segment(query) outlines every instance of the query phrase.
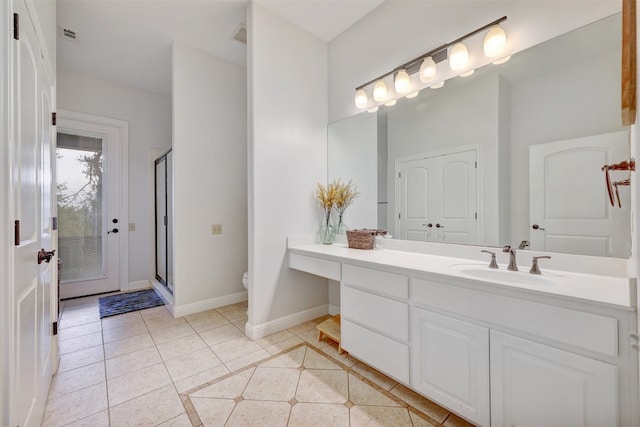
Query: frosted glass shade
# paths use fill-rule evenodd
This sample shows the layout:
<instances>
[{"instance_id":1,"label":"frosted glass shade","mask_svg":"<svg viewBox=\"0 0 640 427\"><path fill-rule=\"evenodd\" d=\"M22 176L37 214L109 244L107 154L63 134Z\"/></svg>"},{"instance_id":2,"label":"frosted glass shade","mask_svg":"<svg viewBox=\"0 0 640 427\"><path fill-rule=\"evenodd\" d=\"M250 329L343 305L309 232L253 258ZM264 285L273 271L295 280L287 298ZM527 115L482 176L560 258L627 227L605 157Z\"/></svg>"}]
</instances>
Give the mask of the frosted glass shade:
<instances>
[{"instance_id":1,"label":"frosted glass shade","mask_svg":"<svg viewBox=\"0 0 640 427\"><path fill-rule=\"evenodd\" d=\"M359 109L364 109L367 105L368 101L368 97L366 92L364 89L360 89L356 91L355 96L355 106Z\"/></svg>"},{"instance_id":2,"label":"frosted glass shade","mask_svg":"<svg viewBox=\"0 0 640 427\"><path fill-rule=\"evenodd\" d=\"M425 58L422 63L419 72L420 81L423 83L427 83L431 81L435 78L436 72L436 64L431 56Z\"/></svg>"},{"instance_id":3,"label":"frosted glass shade","mask_svg":"<svg viewBox=\"0 0 640 427\"><path fill-rule=\"evenodd\" d=\"M387 87L383 80L379 80L375 85L373 91L373 97L376 102L381 102L385 100L387 96Z\"/></svg>"},{"instance_id":4,"label":"frosted glass shade","mask_svg":"<svg viewBox=\"0 0 640 427\"><path fill-rule=\"evenodd\" d=\"M410 76L408 74L405 69L402 69L397 72L394 83L397 94L402 94L407 93L410 89L411 84L410 80Z\"/></svg>"},{"instance_id":5,"label":"frosted glass shade","mask_svg":"<svg viewBox=\"0 0 640 427\"><path fill-rule=\"evenodd\" d=\"M498 26L493 26L486 35L484 39L483 49L486 57L491 58L497 58L503 55L505 50L506 42L506 34L502 27Z\"/></svg>"},{"instance_id":6,"label":"frosted glass shade","mask_svg":"<svg viewBox=\"0 0 640 427\"><path fill-rule=\"evenodd\" d=\"M466 67L468 60L468 49L464 44L459 42L455 44L450 53L449 63L451 69L455 71L463 69Z\"/></svg>"}]
</instances>

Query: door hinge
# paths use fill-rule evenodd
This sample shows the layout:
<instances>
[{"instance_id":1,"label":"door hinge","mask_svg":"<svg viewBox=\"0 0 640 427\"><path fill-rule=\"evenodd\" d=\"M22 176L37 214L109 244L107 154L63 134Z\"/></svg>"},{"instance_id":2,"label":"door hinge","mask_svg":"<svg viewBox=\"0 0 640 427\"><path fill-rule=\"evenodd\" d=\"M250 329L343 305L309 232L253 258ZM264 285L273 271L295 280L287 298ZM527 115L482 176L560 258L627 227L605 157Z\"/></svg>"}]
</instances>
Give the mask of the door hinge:
<instances>
[{"instance_id":1,"label":"door hinge","mask_svg":"<svg viewBox=\"0 0 640 427\"><path fill-rule=\"evenodd\" d=\"M13 15L13 37L15 40L19 40L19 14L15 13Z\"/></svg>"},{"instance_id":2,"label":"door hinge","mask_svg":"<svg viewBox=\"0 0 640 427\"><path fill-rule=\"evenodd\" d=\"M401 217L401 213L398 213L398 219L402 218Z\"/></svg>"},{"instance_id":3,"label":"door hinge","mask_svg":"<svg viewBox=\"0 0 640 427\"><path fill-rule=\"evenodd\" d=\"M52 112L52 125L55 126L57 125L57 114L56 112Z\"/></svg>"},{"instance_id":4,"label":"door hinge","mask_svg":"<svg viewBox=\"0 0 640 427\"><path fill-rule=\"evenodd\" d=\"M399 172L398 177L401 178L401 172Z\"/></svg>"},{"instance_id":5,"label":"door hinge","mask_svg":"<svg viewBox=\"0 0 640 427\"><path fill-rule=\"evenodd\" d=\"M476 211L474 216L476 220L478 219L478 215Z\"/></svg>"},{"instance_id":6,"label":"door hinge","mask_svg":"<svg viewBox=\"0 0 640 427\"><path fill-rule=\"evenodd\" d=\"M19 246L20 244L20 222L19 220L15 220L14 225L14 244L15 246Z\"/></svg>"},{"instance_id":7,"label":"door hinge","mask_svg":"<svg viewBox=\"0 0 640 427\"><path fill-rule=\"evenodd\" d=\"M52 217L52 230L58 230L58 218L56 217Z\"/></svg>"},{"instance_id":8,"label":"door hinge","mask_svg":"<svg viewBox=\"0 0 640 427\"><path fill-rule=\"evenodd\" d=\"M475 163L475 169L477 169L478 164L476 160L474 163Z\"/></svg>"},{"instance_id":9,"label":"door hinge","mask_svg":"<svg viewBox=\"0 0 640 427\"><path fill-rule=\"evenodd\" d=\"M58 323L56 320L52 325L53 336L56 336L58 333Z\"/></svg>"}]
</instances>

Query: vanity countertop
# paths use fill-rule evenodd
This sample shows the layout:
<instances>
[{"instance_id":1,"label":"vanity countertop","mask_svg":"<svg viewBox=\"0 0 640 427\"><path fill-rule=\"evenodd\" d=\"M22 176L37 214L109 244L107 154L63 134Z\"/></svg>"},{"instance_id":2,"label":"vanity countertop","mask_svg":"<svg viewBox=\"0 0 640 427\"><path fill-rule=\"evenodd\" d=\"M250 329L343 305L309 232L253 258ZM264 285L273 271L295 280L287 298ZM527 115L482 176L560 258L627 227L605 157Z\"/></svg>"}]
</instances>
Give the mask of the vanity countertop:
<instances>
[{"instance_id":1,"label":"vanity countertop","mask_svg":"<svg viewBox=\"0 0 640 427\"><path fill-rule=\"evenodd\" d=\"M628 310L635 310L631 281L627 278L547 269L541 264L542 275L530 275L527 267L521 267L520 272L507 272L505 265L500 265L500 271L490 270L487 262L451 257L386 249L378 250L366 250L350 249L344 244L323 245L319 244L301 244L289 246L289 252L342 262L349 262L370 267L382 267L405 270L411 273L426 273L459 278L477 283L485 283L491 286L501 286L520 289L527 292L550 295L614 306ZM485 274L484 268L488 277L472 277L464 271ZM499 280L500 274L506 274L507 280ZM522 275L521 282L517 275Z\"/></svg>"}]
</instances>

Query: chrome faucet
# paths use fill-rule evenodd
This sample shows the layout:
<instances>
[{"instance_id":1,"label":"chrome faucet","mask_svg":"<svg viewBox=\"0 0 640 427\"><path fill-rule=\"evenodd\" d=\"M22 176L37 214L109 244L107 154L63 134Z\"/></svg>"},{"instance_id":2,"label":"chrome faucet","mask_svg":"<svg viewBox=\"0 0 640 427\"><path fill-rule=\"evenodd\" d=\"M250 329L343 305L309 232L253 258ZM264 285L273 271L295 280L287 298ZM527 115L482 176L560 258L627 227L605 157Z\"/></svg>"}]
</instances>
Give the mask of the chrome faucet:
<instances>
[{"instance_id":1,"label":"chrome faucet","mask_svg":"<svg viewBox=\"0 0 640 427\"><path fill-rule=\"evenodd\" d=\"M507 269L507 270L512 271L518 271L518 269L516 259L516 251L514 248L510 248L512 247L508 245L503 248L503 252L508 253L509 253L509 263Z\"/></svg>"}]
</instances>

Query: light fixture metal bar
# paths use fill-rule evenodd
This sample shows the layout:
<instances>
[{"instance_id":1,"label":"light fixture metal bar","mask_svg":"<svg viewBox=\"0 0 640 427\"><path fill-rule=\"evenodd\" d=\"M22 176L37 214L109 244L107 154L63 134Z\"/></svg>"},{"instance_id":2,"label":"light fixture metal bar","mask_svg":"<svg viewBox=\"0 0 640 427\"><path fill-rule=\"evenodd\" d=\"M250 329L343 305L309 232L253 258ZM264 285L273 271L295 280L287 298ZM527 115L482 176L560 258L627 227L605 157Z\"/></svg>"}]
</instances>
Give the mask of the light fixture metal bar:
<instances>
[{"instance_id":1,"label":"light fixture metal bar","mask_svg":"<svg viewBox=\"0 0 640 427\"><path fill-rule=\"evenodd\" d=\"M406 69L409 74L414 74L408 70L408 69L423 60L429 56L435 56L442 51L446 51L444 55L439 57L439 60L433 59L437 63L447 59L446 49L451 46L468 38L493 26L501 23L507 20L507 16L504 16L483 26L451 42L444 44L421 55L399 66L392 70L355 88L356 91L363 88L396 72L402 69Z\"/></svg>"}]
</instances>

